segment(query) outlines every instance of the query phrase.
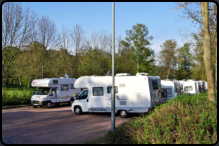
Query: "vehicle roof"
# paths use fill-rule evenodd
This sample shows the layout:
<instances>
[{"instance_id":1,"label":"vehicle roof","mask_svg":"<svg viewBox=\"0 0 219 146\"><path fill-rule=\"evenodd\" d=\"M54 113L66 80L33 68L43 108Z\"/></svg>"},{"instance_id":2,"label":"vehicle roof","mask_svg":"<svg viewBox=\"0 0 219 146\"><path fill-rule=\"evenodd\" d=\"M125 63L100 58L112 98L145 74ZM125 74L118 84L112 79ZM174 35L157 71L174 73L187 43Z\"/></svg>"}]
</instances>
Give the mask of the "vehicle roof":
<instances>
[{"instance_id":1,"label":"vehicle roof","mask_svg":"<svg viewBox=\"0 0 219 146\"><path fill-rule=\"evenodd\" d=\"M86 88L91 87L95 84L96 85L107 85L112 84L112 76L81 76L83 77L79 77L76 81L74 85L75 88ZM160 77L154 76L115 76L115 80L119 79L130 78L130 79L139 78L156 79L160 79Z\"/></svg>"},{"instance_id":2,"label":"vehicle roof","mask_svg":"<svg viewBox=\"0 0 219 146\"><path fill-rule=\"evenodd\" d=\"M76 79L72 78L67 78L69 79L65 78L45 78L41 79L34 79L31 84L32 87L51 87L56 86L62 84L69 84L73 83L72 84L74 83ZM58 81L58 84L53 84L53 81L56 80Z\"/></svg>"}]
</instances>

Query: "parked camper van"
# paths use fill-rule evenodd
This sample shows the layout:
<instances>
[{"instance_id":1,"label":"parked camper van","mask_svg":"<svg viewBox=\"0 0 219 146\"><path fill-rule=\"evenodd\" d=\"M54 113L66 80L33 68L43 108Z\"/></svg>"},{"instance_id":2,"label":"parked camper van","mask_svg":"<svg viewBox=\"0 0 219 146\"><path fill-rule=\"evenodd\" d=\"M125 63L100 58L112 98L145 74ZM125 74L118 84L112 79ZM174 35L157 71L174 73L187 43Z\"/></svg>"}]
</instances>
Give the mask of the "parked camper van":
<instances>
[{"instance_id":1,"label":"parked camper van","mask_svg":"<svg viewBox=\"0 0 219 146\"><path fill-rule=\"evenodd\" d=\"M188 94L193 95L198 94L199 90L197 87L198 87L197 84L198 84L197 81L193 80L194 79L191 79L187 80L187 81L183 83L183 86L184 94Z\"/></svg>"},{"instance_id":2,"label":"parked camper van","mask_svg":"<svg viewBox=\"0 0 219 146\"><path fill-rule=\"evenodd\" d=\"M180 95L180 86L179 82L175 81L171 81L167 79L165 80L161 80L161 85L162 85L165 90L166 88L167 94L167 95L169 98L170 99L174 98L176 96Z\"/></svg>"},{"instance_id":3,"label":"parked camper van","mask_svg":"<svg viewBox=\"0 0 219 146\"><path fill-rule=\"evenodd\" d=\"M163 101L156 96L158 90L160 85L160 77L154 76L147 76L147 73L137 73L135 77L127 73L122 73L120 74L116 74L115 79L115 112L120 114L121 117L127 117L128 113L144 113L149 111L154 105L159 104ZM83 112L111 112L111 98L112 80L112 76L85 76L78 78L74 84L75 88L86 88L77 96L75 101L72 105L72 110L75 114L79 115Z\"/></svg>"},{"instance_id":4,"label":"parked camper van","mask_svg":"<svg viewBox=\"0 0 219 146\"><path fill-rule=\"evenodd\" d=\"M60 103L67 103L71 104L74 102L76 94L79 93L80 93L81 89L79 88L76 89L74 86L76 79L72 78L69 78L62 77L58 78L52 78L36 79L32 81L31 85L32 87L36 87L38 88L37 90L31 98L31 103L33 107L40 106L47 106L47 108L50 108L52 104L57 105Z\"/></svg>"}]
</instances>

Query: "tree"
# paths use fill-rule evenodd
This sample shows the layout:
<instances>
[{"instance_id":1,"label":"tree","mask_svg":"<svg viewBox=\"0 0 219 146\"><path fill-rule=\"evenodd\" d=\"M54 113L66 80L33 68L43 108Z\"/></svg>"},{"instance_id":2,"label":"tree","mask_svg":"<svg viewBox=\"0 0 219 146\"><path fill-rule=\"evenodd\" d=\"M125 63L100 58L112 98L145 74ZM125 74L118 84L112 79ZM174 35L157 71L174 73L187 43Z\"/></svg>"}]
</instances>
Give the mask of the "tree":
<instances>
[{"instance_id":1,"label":"tree","mask_svg":"<svg viewBox=\"0 0 219 146\"><path fill-rule=\"evenodd\" d=\"M150 41L154 38L152 36L148 36L148 34L149 32L147 27L143 24L140 24L136 23L138 24L133 26L132 30L126 30L126 37L124 42L128 43L131 47L132 53L133 51L134 56L133 56L137 66L137 72L141 71L142 72L152 72L150 71L154 69L154 51L148 47L152 44L151 43Z\"/></svg>"},{"instance_id":2,"label":"tree","mask_svg":"<svg viewBox=\"0 0 219 146\"><path fill-rule=\"evenodd\" d=\"M72 68L74 78L75 77L79 77L78 72L79 56L81 49L83 48L85 36L84 35L84 31L81 25L77 24L76 24L70 32L70 36L72 40L72 44L73 42L72 46L74 46L74 51L72 47L72 53L76 55L74 56L76 57L72 58L73 68Z\"/></svg>"},{"instance_id":3,"label":"tree","mask_svg":"<svg viewBox=\"0 0 219 146\"><path fill-rule=\"evenodd\" d=\"M192 75L191 73L191 78L195 79L196 80L207 80L205 70L203 56L204 52L203 51L203 41L202 37L197 35L198 34L193 33L192 35L195 41L193 53L192 57L193 61L193 68L191 69Z\"/></svg>"},{"instance_id":4,"label":"tree","mask_svg":"<svg viewBox=\"0 0 219 146\"><path fill-rule=\"evenodd\" d=\"M208 103L210 104L209 100L210 101L216 102L215 92L214 87L214 79L213 70L211 62L211 57L210 40L209 23L209 14L208 10L209 4L208 2L201 2L201 11L202 17L204 28L204 43L203 41L204 49L204 60L207 77L208 85Z\"/></svg>"},{"instance_id":5,"label":"tree","mask_svg":"<svg viewBox=\"0 0 219 146\"><path fill-rule=\"evenodd\" d=\"M203 26L203 19L201 7L201 2L179 2L177 7L174 9L178 10L179 6L180 7L184 15L184 16L180 16L182 17L186 16L186 18L187 18L197 25L199 27L198 30L199 30L196 34L195 40L197 40L197 37L200 37L199 41L203 44L204 29ZM209 21L208 21L210 36L211 37L210 40L211 46L210 44L211 50L211 63L216 65L212 66L215 70L216 69L217 63L217 6L216 2L209 2L208 5L208 13L209 13L208 17ZM202 78L204 78L206 75L205 71L201 70L202 74ZM201 66L203 65L203 58L200 63L201 64L200 68L205 68ZM195 66L196 69L194 69L195 71L196 72L198 68ZM204 54L204 50L202 50L203 55ZM199 74L195 75L198 76ZM201 48L203 48L202 46ZM193 34L194 36L194 33Z\"/></svg>"},{"instance_id":6,"label":"tree","mask_svg":"<svg viewBox=\"0 0 219 146\"><path fill-rule=\"evenodd\" d=\"M83 53L81 59L80 58L79 72L80 76L85 75L105 75L106 73L109 69L109 58L103 55L100 55L104 52L100 49L96 48L93 49L91 48L87 51L83 50L82 53ZM101 56L103 57L100 57Z\"/></svg>"},{"instance_id":7,"label":"tree","mask_svg":"<svg viewBox=\"0 0 219 146\"><path fill-rule=\"evenodd\" d=\"M172 40L167 40L163 43L164 44L160 46L162 49L163 50L159 52L158 57L159 62L159 66L163 67L166 70L163 70L162 75L163 73L166 77L168 79L171 74L172 78L174 74L173 69L175 69L177 64L177 58L176 53L177 55L177 50L176 45L177 47L177 43L176 41L171 39Z\"/></svg>"},{"instance_id":8,"label":"tree","mask_svg":"<svg viewBox=\"0 0 219 146\"><path fill-rule=\"evenodd\" d=\"M137 71L136 64L135 60L133 60L134 56L133 52L132 52L130 44L126 42L123 40L121 40L119 44L120 44L119 48L119 52L115 54L115 72L118 73L125 73L136 74Z\"/></svg>"},{"instance_id":9,"label":"tree","mask_svg":"<svg viewBox=\"0 0 219 146\"><path fill-rule=\"evenodd\" d=\"M18 51L12 51L15 47L19 49L21 49L22 45L27 44L29 40L31 33L32 27L31 23L35 21L36 17L35 13L30 14L29 9L23 9L21 5L22 4L17 4L10 2L5 2L2 8L2 86L7 74L7 73L10 68L12 62L15 58L17 55Z\"/></svg>"},{"instance_id":10,"label":"tree","mask_svg":"<svg viewBox=\"0 0 219 146\"><path fill-rule=\"evenodd\" d=\"M41 78L45 77L44 76L44 73L45 59L47 55L48 55L46 50L57 46L58 44L57 38L56 35L56 27L55 23L51 20L49 20L49 17L43 16L39 19L38 24L38 31L39 29L38 33L39 41L43 46L44 51L45 49L43 56L41 67L42 71Z\"/></svg>"},{"instance_id":11,"label":"tree","mask_svg":"<svg viewBox=\"0 0 219 146\"><path fill-rule=\"evenodd\" d=\"M178 70L176 71L177 73L177 79L179 80L184 79L188 79L190 77L191 73L191 68L193 64L192 63L192 54L190 52L190 45L189 43L185 43L183 47L179 48L179 50L177 51L179 51L177 59L178 59Z\"/></svg>"}]
</instances>

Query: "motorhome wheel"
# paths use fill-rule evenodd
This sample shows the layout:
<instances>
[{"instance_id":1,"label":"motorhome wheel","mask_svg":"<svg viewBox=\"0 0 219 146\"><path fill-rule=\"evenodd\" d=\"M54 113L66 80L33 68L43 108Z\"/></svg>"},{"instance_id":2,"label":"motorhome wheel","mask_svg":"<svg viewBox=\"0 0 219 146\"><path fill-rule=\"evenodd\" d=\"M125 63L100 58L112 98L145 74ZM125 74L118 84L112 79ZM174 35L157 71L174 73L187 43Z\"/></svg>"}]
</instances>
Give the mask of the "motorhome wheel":
<instances>
[{"instance_id":1,"label":"motorhome wheel","mask_svg":"<svg viewBox=\"0 0 219 146\"><path fill-rule=\"evenodd\" d=\"M33 108L36 108L37 106L32 105Z\"/></svg>"},{"instance_id":2,"label":"motorhome wheel","mask_svg":"<svg viewBox=\"0 0 219 146\"><path fill-rule=\"evenodd\" d=\"M48 102L47 104L47 108L50 108L51 106L51 102Z\"/></svg>"},{"instance_id":3,"label":"motorhome wheel","mask_svg":"<svg viewBox=\"0 0 219 146\"><path fill-rule=\"evenodd\" d=\"M121 110L123 111L120 111L120 115L122 118L126 118L128 116L126 111L125 110Z\"/></svg>"},{"instance_id":4,"label":"motorhome wheel","mask_svg":"<svg viewBox=\"0 0 219 146\"><path fill-rule=\"evenodd\" d=\"M80 107L75 107L75 111L74 109L76 115L80 115L82 112Z\"/></svg>"}]
</instances>

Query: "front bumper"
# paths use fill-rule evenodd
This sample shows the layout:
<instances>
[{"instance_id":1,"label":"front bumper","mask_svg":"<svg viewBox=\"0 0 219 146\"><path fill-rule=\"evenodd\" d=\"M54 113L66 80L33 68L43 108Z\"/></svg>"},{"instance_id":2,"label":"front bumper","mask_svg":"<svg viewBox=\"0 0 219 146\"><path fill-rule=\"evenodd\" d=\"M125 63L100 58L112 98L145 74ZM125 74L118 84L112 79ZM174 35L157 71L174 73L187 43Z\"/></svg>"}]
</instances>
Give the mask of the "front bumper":
<instances>
[{"instance_id":1,"label":"front bumper","mask_svg":"<svg viewBox=\"0 0 219 146\"><path fill-rule=\"evenodd\" d=\"M33 106L46 106L48 102L49 101L42 101L32 100L31 103Z\"/></svg>"}]
</instances>

